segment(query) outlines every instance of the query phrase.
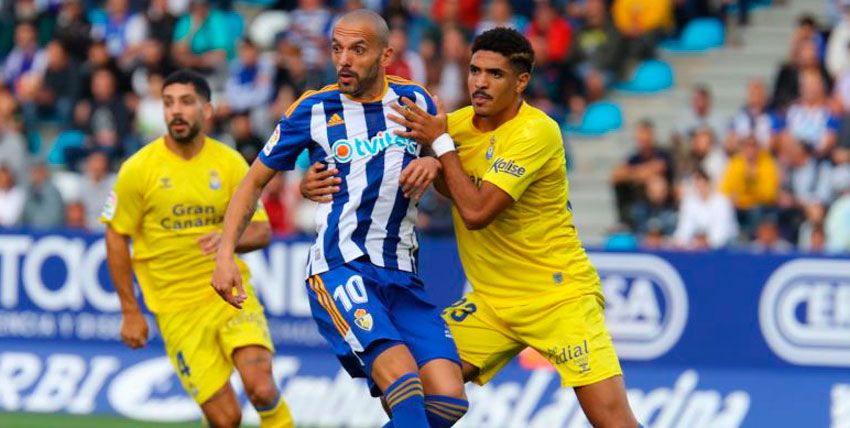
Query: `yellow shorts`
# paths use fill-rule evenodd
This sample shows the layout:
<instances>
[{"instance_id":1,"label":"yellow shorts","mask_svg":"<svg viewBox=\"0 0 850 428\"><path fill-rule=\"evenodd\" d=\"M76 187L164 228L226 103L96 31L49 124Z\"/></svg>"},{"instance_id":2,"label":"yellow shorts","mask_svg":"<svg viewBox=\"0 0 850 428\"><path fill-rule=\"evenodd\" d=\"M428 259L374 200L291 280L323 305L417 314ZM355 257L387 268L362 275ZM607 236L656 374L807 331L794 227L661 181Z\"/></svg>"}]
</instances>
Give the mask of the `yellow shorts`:
<instances>
[{"instance_id":1,"label":"yellow shorts","mask_svg":"<svg viewBox=\"0 0 850 428\"><path fill-rule=\"evenodd\" d=\"M604 322L604 304L601 295L585 295L570 300L542 298L539 303L497 309L492 307L473 291L444 311L443 316L450 328L462 360L479 368L480 372L475 382L482 385L488 382L512 359L526 347L533 348L549 361L560 374L562 386L569 387L592 384L622 373L610 336Z\"/></svg>"},{"instance_id":2,"label":"yellow shorts","mask_svg":"<svg viewBox=\"0 0 850 428\"><path fill-rule=\"evenodd\" d=\"M274 351L263 308L254 295L250 295L242 310L235 309L218 297L197 309L157 315L156 319L169 357L185 390L197 403L202 404L228 382L233 370L232 354L235 349L251 345L258 345Z\"/></svg>"}]
</instances>

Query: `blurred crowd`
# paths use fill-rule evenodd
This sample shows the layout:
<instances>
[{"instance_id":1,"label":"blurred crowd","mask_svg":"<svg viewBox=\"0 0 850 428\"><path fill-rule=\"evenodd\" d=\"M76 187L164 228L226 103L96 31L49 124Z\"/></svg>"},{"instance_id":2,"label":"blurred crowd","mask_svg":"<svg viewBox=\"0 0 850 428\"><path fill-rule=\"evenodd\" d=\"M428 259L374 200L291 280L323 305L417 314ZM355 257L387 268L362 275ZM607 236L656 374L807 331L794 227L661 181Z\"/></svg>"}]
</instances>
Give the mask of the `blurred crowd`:
<instances>
[{"instance_id":1,"label":"blurred crowd","mask_svg":"<svg viewBox=\"0 0 850 428\"><path fill-rule=\"evenodd\" d=\"M381 12L390 25L395 56L388 72L422 82L452 109L467 104L465 78L471 40L476 35L495 26L511 26L526 34L535 49L537 61L527 99L563 124L579 121L586 105L605 96L607 89L639 62L654 57L658 41L677 34L690 19L708 16L725 18L734 2L744 6L747 0L218 0L0 0L0 227L102 229L96 218L123 159L165 132L160 94L163 78L176 69L187 66L206 74L213 88L214 117L207 125L208 134L235 147L250 163L277 120L304 90L318 88L336 79L328 53L330 29L340 13L362 6ZM263 196L277 234L312 233L312 206L301 201L297 191L301 171L279 175ZM449 201L430 193L421 202L419 225L425 233L451 234ZM793 89L811 59L796 55L785 74ZM827 41L814 33L810 37L820 62ZM670 166L659 169L669 189L677 172ZM649 174L627 174L627 182L643 187ZM818 160L831 153L835 143L817 145ZM837 75L824 70L821 76L825 90ZM737 24L747 24L746 7L738 7ZM789 122L788 128L816 134L817 130ZM637 228L642 220L633 218L630 207L626 222ZM770 150L780 147L770 127ZM691 130L683 130L680 139L693 139Z\"/></svg>"},{"instance_id":2,"label":"blurred crowd","mask_svg":"<svg viewBox=\"0 0 850 428\"><path fill-rule=\"evenodd\" d=\"M762 79L753 79L741 90L746 96L739 111L731 117L719 117L712 109L711 86L698 86L693 89L689 107L684 106L675 131L669 136L658 135L651 120L642 121L634 130L634 152L614 170L611 177L617 202L617 213L621 223L614 232L610 242L613 246L630 245L629 237L646 247L688 249L746 248L758 252L784 253L795 250L832 253L850 251L850 1L840 0L832 26L819 24L813 16L800 16L787 59L775 72L772 89Z\"/></svg>"}]
</instances>

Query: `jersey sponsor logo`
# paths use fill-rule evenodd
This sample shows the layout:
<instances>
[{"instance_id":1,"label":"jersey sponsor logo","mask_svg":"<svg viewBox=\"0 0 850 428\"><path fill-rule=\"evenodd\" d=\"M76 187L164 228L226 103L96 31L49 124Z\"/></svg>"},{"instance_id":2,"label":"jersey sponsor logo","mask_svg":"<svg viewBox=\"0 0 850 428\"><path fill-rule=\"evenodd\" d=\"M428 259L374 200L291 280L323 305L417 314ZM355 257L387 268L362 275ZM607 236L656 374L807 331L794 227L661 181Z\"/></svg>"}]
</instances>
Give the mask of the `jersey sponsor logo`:
<instances>
[{"instance_id":1,"label":"jersey sponsor logo","mask_svg":"<svg viewBox=\"0 0 850 428\"><path fill-rule=\"evenodd\" d=\"M107 220L113 220L117 208L118 202L118 197L115 191L111 190L104 204L101 215Z\"/></svg>"},{"instance_id":2,"label":"jersey sponsor logo","mask_svg":"<svg viewBox=\"0 0 850 428\"><path fill-rule=\"evenodd\" d=\"M347 163L356 160L370 158L375 155L392 146L396 146L405 150L410 154L415 156L418 152L418 143L412 140L387 132L380 131L373 137L369 139L358 138L350 139L340 139L333 143L332 148L332 152L336 161L340 163Z\"/></svg>"},{"instance_id":3,"label":"jersey sponsor logo","mask_svg":"<svg viewBox=\"0 0 850 428\"><path fill-rule=\"evenodd\" d=\"M762 292L759 304L759 319L762 332L769 347L781 358L791 363L802 365L821 365L843 367L850 367L850 265L847 261L835 260L801 259L785 263L769 277Z\"/></svg>"},{"instance_id":4,"label":"jersey sponsor logo","mask_svg":"<svg viewBox=\"0 0 850 428\"><path fill-rule=\"evenodd\" d=\"M212 205L196 205L179 203L172 206L171 216L165 217L160 220L160 225L167 230L181 230L207 226L214 226L223 223L224 214L217 212L216 207Z\"/></svg>"},{"instance_id":5,"label":"jersey sponsor logo","mask_svg":"<svg viewBox=\"0 0 850 428\"><path fill-rule=\"evenodd\" d=\"M589 355L590 353L587 340L585 339L579 344L548 347L545 353L545 358L554 365L563 365L569 363L576 365L580 374L586 373L590 371L589 362Z\"/></svg>"},{"instance_id":6,"label":"jersey sponsor logo","mask_svg":"<svg viewBox=\"0 0 850 428\"><path fill-rule=\"evenodd\" d=\"M343 125L345 123L343 119L336 113L334 113L328 121L326 126L330 127L339 125Z\"/></svg>"},{"instance_id":7,"label":"jersey sponsor logo","mask_svg":"<svg viewBox=\"0 0 850 428\"><path fill-rule=\"evenodd\" d=\"M167 177L161 177L160 180L160 188L163 189L169 189L173 188L173 185L169 177L165 176Z\"/></svg>"},{"instance_id":8,"label":"jersey sponsor logo","mask_svg":"<svg viewBox=\"0 0 850 428\"><path fill-rule=\"evenodd\" d=\"M649 360L662 356L675 346L682 334L688 318L688 299L683 280L676 269L664 259L653 255L637 254L615 254L589 253L590 259L598 269L606 302L605 311L605 318L619 356L624 359L639 360Z\"/></svg>"},{"instance_id":9,"label":"jersey sponsor logo","mask_svg":"<svg viewBox=\"0 0 850 428\"><path fill-rule=\"evenodd\" d=\"M270 156L274 148L278 143L280 139L280 123L275 128L272 134L267 141L263 148L263 152L266 156Z\"/></svg>"},{"instance_id":10,"label":"jersey sponsor logo","mask_svg":"<svg viewBox=\"0 0 850 428\"><path fill-rule=\"evenodd\" d=\"M499 156L493 163L490 167L489 170L495 173L505 173L516 177L520 177L524 175L526 171L526 169L517 164L512 160L507 160Z\"/></svg>"}]
</instances>

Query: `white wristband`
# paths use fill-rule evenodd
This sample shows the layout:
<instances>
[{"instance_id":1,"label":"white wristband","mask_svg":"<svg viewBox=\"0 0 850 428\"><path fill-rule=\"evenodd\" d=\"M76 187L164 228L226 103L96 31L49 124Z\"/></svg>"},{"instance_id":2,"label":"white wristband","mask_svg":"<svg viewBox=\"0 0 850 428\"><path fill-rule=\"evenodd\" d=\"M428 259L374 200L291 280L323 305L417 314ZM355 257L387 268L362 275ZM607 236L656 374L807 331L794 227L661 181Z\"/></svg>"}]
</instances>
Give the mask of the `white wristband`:
<instances>
[{"instance_id":1,"label":"white wristband","mask_svg":"<svg viewBox=\"0 0 850 428\"><path fill-rule=\"evenodd\" d=\"M432 143L431 148L435 153L437 157L440 157L448 152L455 151L455 145L452 139L448 133L443 133Z\"/></svg>"}]
</instances>

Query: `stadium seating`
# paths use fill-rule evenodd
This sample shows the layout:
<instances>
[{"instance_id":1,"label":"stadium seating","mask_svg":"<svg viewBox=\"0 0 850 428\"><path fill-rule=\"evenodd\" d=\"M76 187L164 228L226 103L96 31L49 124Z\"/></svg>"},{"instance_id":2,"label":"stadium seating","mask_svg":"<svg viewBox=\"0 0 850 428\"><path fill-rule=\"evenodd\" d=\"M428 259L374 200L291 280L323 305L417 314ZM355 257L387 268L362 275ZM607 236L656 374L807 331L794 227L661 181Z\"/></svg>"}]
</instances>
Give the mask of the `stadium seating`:
<instances>
[{"instance_id":1,"label":"stadium seating","mask_svg":"<svg viewBox=\"0 0 850 428\"><path fill-rule=\"evenodd\" d=\"M687 24L683 30L679 39L667 40L661 43L661 47L669 52L678 54L701 53L722 46L724 42L724 28L723 24L720 20L713 18L700 18L692 21Z\"/></svg>"},{"instance_id":2,"label":"stadium seating","mask_svg":"<svg viewBox=\"0 0 850 428\"><path fill-rule=\"evenodd\" d=\"M54 142L47 156L47 162L52 165L65 165L66 163L65 155L66 149L80 147L83 145L85 137L82 132L74 130L68 130L60 133Z\"/></svg>"},{"instance_id":3,"label":"stadium seating","mask_svg":"<svg viewBox=\"0 0 850 428\"><path fill-rule=\"evenodd\" d=\"M629 94L647 94L659 92L669 89L674 85L674 73L672 67L665 62L657 60L650 60L639 64L635 69L630 79L613 85L616 90Z\"/></svg>"},{"instance_id":4,"label":"stadium seating","mask_svg":"<svg viewBox=\"0 0 850 428\"><path fill-rule=\"evenodd\" d=\"M568 125L566 129L568 135L579 136L599 136L612 131L620 129L622 125L622 113L620 107L614 103L606 101L591 103L587 108L580 124L576 125Z\"/></svg>"}]
</instances>

